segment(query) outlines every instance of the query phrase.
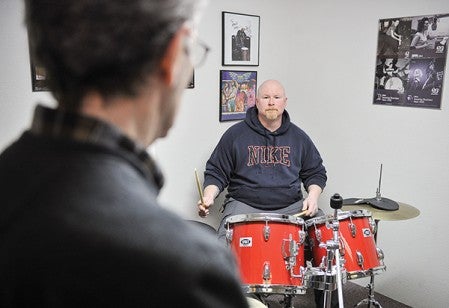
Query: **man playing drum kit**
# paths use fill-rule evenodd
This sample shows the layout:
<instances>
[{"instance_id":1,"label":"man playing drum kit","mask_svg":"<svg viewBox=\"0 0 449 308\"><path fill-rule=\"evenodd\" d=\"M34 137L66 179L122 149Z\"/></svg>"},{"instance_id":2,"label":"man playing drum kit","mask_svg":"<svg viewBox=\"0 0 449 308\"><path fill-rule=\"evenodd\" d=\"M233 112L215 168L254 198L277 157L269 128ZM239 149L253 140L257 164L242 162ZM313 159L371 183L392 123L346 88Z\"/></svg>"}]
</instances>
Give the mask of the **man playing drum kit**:
<instances>
[{"instance_id":1,"label":"man playing drum kit","mask_svg":"<svg viewBox=\"0 0 449 308\"><path fill-rule=\"evenodd\" d=\"M203 198L198 202L199 216L206 217L215 198L226 188L228 193L223 206L223 217L218 230L218 237L224 242L228 236L227 232L229 228L228 220L243 214L272 213L282 223L287 222L284 218L290 215L303 216L307 218L324 215L318 207L318 199L327 182L326 170L321 157L313 142L306 133L290 121L289 115L285 109L287 102L284 88L281 83L275 80L266 80L259 88L256 101L256 106L248 110L244 121L236 124L225 132L212 154L206 165ZM322 306L322 291L316 289L316 298L317 306ZM273 265L266 264L264 270L270 278ZM302 184L308 193L304 199L301 189ZM294 220L303 221L298 216L289 223L296 224ZM332 304L338 306L334 295Z\"/></svg>"}]
</instances>

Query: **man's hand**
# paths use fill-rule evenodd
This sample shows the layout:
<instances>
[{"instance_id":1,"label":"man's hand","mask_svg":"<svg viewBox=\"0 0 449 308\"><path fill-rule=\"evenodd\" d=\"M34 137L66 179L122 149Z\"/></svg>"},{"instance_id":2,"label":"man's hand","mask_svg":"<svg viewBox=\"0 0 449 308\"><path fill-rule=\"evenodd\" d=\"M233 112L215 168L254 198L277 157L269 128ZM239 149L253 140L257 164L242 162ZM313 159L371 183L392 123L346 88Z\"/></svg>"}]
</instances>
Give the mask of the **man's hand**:
<instances>
[{"instance_id":1,"label":"man's hand","mask_svg":"<svg viewBox=\"0 0 449 308\"><path fill-rule=\"evenodd\" d=\"M213 185L208 185L204 190L203 197L203 201L202 203L200 199L197 204L198 208L198 215L203 218L207 217L208 213L209 215L209 210L210 206L212 206L216 197L219 193L219 190L217 186Z\"/></svg>"},{"instance_id":2,"label":"man's hand","mask_svg":"<svg viewBox=\"0 0 449 308\"><path fill-rule=\"evenodd\" d=\"M313 184L308 187L308 195L305 199L304 198L302 211L306 211L304 216L308 216L311 217L317 214L318 210L318 199L322 191L321 187L317 185Z\"/></svg>"}]
</instances>

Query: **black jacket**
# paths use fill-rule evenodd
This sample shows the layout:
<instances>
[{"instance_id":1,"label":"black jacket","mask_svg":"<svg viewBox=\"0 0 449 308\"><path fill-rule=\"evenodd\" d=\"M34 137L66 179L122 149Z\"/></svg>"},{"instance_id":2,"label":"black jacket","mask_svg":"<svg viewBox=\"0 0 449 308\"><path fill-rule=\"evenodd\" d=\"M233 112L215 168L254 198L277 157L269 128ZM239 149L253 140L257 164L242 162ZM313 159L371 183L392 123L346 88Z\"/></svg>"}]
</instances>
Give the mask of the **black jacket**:
<instances>
[{"instance_id":1,"label":"black jacket","mask_svg":"<svg viewBox=\"0 0 449 308\"><path fill-rule=\"evenodd\" d=\"M29 131L3 152L0 159L0 307L225 307L246 307L246 300L241 291L236 268L230 252L218 243L215 236L206 233L195 225L160 207L155 199L159 190L154 172L150 170L124 146L107 146L107 142L100 144L35 134Z\"/></svg>"}]
</instances>

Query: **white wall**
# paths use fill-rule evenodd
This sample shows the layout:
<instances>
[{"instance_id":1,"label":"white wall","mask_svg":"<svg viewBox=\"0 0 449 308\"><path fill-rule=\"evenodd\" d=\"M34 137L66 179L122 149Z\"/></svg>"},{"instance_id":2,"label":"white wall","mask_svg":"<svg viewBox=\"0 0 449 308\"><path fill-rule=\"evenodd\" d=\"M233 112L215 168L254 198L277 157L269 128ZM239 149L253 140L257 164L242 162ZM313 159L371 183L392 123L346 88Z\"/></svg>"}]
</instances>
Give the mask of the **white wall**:
<instances>
[{"instance_id":1,"label":"white wall","mask_svg":"<svg viewBox=\"0 0 449 308\"><path fill-rule=\"evenodd\" d=\"M449 13L448 0L420 1L416 0L378 1L361 0L323 1L288 0L280 1L256 0L240 0L216 1L212 0L200 26L201 37L213 48L206 64L195 72L196 88L187 91L177 121L168 138L157 142L153 148L167 179L167 184L161 194L161 201L170 209L189 219L197 219L195 205L198 198L194 180L194 168L202 171L208 156L223 132L235 122L222 123L218 121L219 69L246 69L258 71L258 79L277 78L284 82L289 100L288 109L294 122L307 131L320 149L328 171L329 181L319 205L328 212L329 197L337 191L344 197L373 197L378 183L379 166L383 162L382 194L386 197L412 205L421 211L420 217L403 221L381 221L379 225L378 244L385 252L387 271L377 276L375 290L414 307L447 307L446 298L449 275L446 221L449 213L446 191L449 186L449 139L449 78L445 78L441 110L434 110L372 105L376 43L377 39L377 20L382 18L441 13ZM0 148L4 148L19 132L27 127L35 101L52 102L48 93L31 93L31 87L26 33L22 26L22 2L13 0L2 0L0 4L1 75L0 80ZM221 10L261 16L260 67L221 67ZM206 222L215 226L219 220L218 202ZM355 282L365 285L369 280L360 279Z\"/></svg>"}]
</instances>

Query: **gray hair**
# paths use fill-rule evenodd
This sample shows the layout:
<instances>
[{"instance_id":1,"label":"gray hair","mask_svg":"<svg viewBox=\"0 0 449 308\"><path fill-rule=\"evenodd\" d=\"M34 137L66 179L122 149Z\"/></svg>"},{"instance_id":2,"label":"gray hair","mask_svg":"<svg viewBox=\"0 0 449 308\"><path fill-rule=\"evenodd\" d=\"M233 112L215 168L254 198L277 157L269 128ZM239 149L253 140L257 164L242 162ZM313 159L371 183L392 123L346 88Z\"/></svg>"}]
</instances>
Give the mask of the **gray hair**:
<instances>
[{"instance_id":1,"label":"gray hair","mask_svg":"<svg viewBox=\"0 0 449 308\"><path fill-rule=\"evenodd\" d=\"M25 0L26 8L25 19L29 34L30 52L35 61L47 70L50 89L61 106L68 109L77 109L80 100L87 91L95 90L105 96L122 95L132 96L136 94L140 86L155 70L170 40L179 28L186 22L197 24L203 5L207 4L205 0Z\"/></svg>"}]
</instances>

